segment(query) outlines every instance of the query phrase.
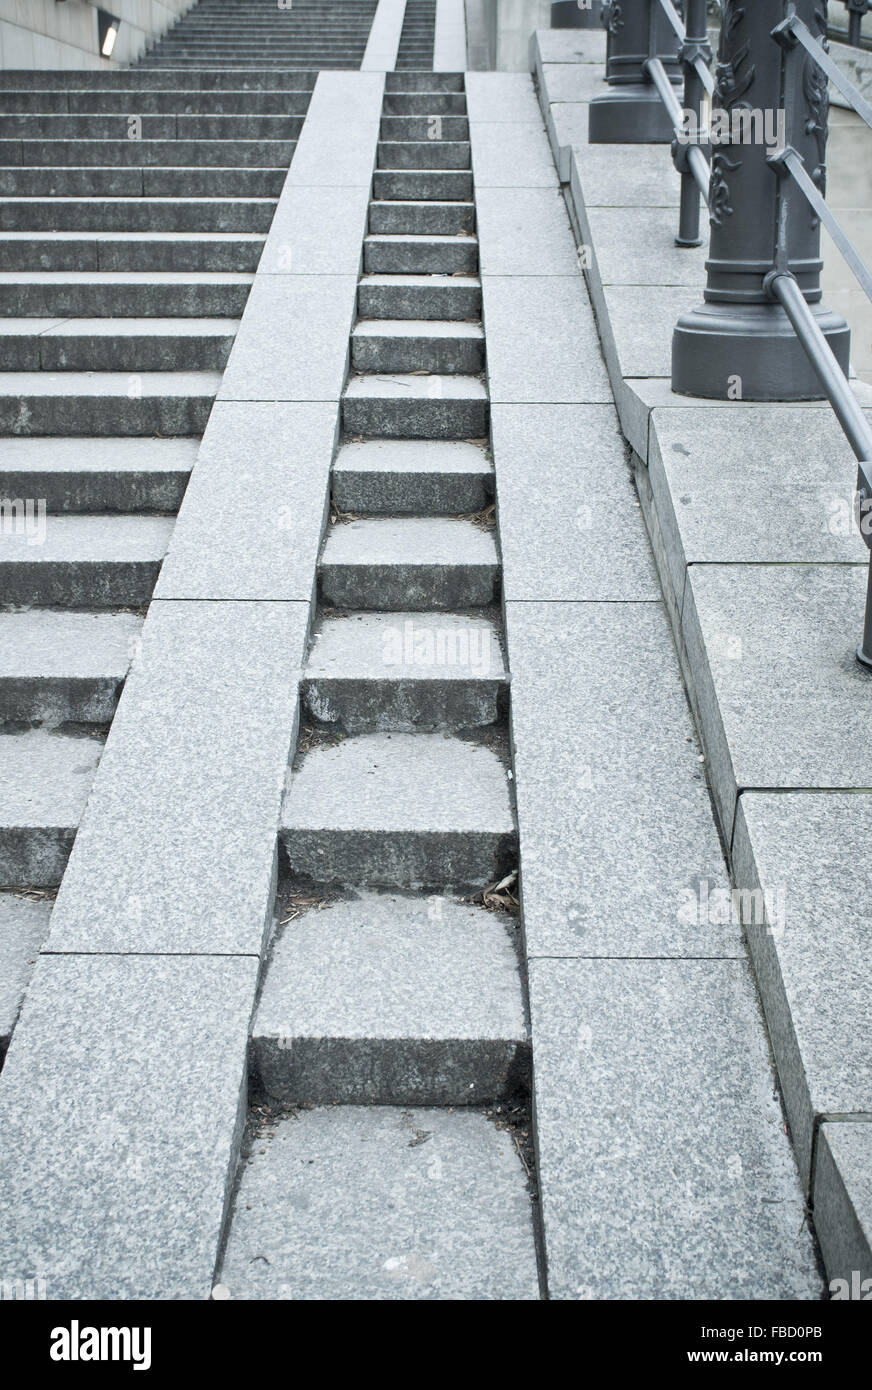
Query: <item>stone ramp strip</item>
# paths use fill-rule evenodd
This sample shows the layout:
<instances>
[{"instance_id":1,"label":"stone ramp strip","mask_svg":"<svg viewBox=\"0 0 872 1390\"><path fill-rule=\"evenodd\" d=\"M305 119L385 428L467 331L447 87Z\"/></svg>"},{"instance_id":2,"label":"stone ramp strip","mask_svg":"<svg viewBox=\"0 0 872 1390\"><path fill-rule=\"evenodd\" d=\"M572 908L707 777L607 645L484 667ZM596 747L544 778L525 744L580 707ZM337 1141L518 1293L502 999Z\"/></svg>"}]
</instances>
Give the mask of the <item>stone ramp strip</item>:
<instances>
[{"instance_id":1,"label":"stone ramp strip","mask_svg":"<svg viewBox=\"0 0 872 1390\"><path fill-rule=\"evenodd\" d=\"M5 1056L39 950L48 931L51 908L50 895L32 890L29 896L0 891L0 1064Z\"/></svg>"},{"instance_id":2,"label":"stone ramp strip","mask_svg":"<svg viewBox=\"0 0 872 1390\"><path fill-rule=\"evenodd\" d=\"M501 541L525 941L529 971L538 1169L548 1292L558 1299L819 1298L820 1276L738 921L730 915L729 883L669 627L570 229L530 79L520 74L467 74L472 166L475 174L493 447ZM513 330L515 314L527 324L522 339Z\"/></svg>"},{"instance_id":3,"label":"stone ramp strip","mask_svg":"<svg viewBox=\"0 0 872 1390\"><path fill-rule=\"evenodd\" d=\"M219 1293L232 1298L314 1300L528 1300L538 1298L536 1259L530 1235L529 1202L510 1134L499 1130L480 1113L421 1108L334 1106L302 1112L293 1118L267 1122L253 1132L250 1157L243 1168L232 1227L219 1275Z\"/></svg>"}]
</instances>

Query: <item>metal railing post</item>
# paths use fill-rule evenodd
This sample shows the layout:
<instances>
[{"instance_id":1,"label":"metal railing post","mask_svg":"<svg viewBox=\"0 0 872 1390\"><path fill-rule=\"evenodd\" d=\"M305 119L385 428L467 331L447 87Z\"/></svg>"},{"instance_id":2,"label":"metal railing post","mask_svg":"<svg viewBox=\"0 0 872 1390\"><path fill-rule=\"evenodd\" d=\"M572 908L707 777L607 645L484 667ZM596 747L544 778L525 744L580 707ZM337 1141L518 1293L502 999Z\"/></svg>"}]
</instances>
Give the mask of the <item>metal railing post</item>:
<instances>
[{"instance_id":1,"label":"metal railing post","mask_svg":"<svg viewBox=\"0 0 872 1390\"><path fill-rule=\"evenodd\" d=\"M672 83L680 83L681 75L678 59L679 41L657 0L609 0L604 15L607 36L606 80L611 90L592 99L589 108L589 143L671 143L674 133L673 122L654 86L647 77L644 65L652 58L659 57Z\"/></svg>"},{"instance_id":2,"label":"metal railing post","mask_svg":"<svg viewBox=\"0 0 872 1390\"><path fill-rule=\"evenodd\" d=\"M603 25L603 0L552 0L550 28L578 28L583 29L592 28L601 29Z\"/></svg>"},{"instance_id":3,"label":"metal railing post","mask_svg":"<svg viewBox=\"0 0 872 1390\"><path fill-rule=\"evenodd\" d=\"M680 318L673 337L672 381L675 392L707 398L782 401L822 398L821 384L781 304L772 296L771 272L793 276L843 371L847 374L850 336L845 320L821 307L820 222L786 177L779 177L771 156L789 140L817 186L824 188L828 106L827 79L808 54L800 67L789 65L785 50L772 36L791 9L822 39L827 18L819 0L742 0L724 0L711 129L710 236L705 303Z\"/></svg>"},{"instance_id":4,"label":"metal railing post","mask_svg":"<svg viewBox=\"0 0 872 1390\"><path fill-rule=\"evenodd\" d=\"M844 0L848 14L849 29L848 33L849 43L858 48L861 44L862 20L865 14L869 11L872 0Z\"/></svg>"},{"instance_id":5,"label":"metal railing post","mask_svg":"<svg viewBox=\"0 0 872 1390\"><path fill-rule=\"evenodd\" d=\"M684 66L685 78L684 109L696 117L697 127L695 134L701 134L701 121L705 92L702 81L693 60L699 55L710 66L712 54L707 34L707 0L686 0L685 41L679 51L679 58ZM675 244L684 248L702 245L700 233L700 191L692 173L685 160L681 172L681 187L679 229Z\"/></svg>"}]
</instances>

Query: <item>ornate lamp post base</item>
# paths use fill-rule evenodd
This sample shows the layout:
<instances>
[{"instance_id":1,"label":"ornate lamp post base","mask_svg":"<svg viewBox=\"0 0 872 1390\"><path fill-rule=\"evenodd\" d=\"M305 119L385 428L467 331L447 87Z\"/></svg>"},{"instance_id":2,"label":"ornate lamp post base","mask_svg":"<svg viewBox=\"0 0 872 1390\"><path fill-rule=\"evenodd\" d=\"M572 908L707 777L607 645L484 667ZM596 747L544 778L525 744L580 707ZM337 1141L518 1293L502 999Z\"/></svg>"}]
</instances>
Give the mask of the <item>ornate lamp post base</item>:
<instances>
[{"instance_id":1,"label":"ornate lamp post base","mask_svg":"<svg viewBox=\"0 0 872 1390\"><path fill-rule=\"evenodd\" d=\"M675 328L672 349L672 389L681 394L714 399L756 401L795 401L824 399L821 384L783 308L778 304L732 304L706 303L681 316ZM820 305L811 305L813 313L846 376L849 367L850 331L842 317Z\"/></svg>"},{"instance_id":2,"label":"ornate lamp post base","mask_svg":"<svg viewBox=\"0 0 872 1390\"><path fill-rule=\"evenodd\" d=\"M672 122L656 90L649 84L632 84L615 88L592 99L589 105L589 142L598 144L619 143L671 143L675 134Z\"/></svg>"},{"instance_id":3,"label":"ornate lamp post base","mask_svg":"<svg viewBox=\"0 0 872 1390\"><path fill-rule=\"evenodd\" d=\"M678 85L683 77L679 62L679 40L656 0L610 0L603 10L607 36L606 80L609 90L591 100L589 107L589 143L671 143L675 133L673 122L647 73L648 59L659 58L671 83Z\"/></svg>"},{"instance_id":4,"label":"ornate lamp post base","mask_svg":"<svg viewBox=\"0 0 872 1390\"><path fill-rule=\"evenodd\" d=\"M551 6L551 28L577 28L581 29L602 28L601 0L596 0L587 8L580 7L577 0L554 0Z\"/></svg>"}]
</instances>

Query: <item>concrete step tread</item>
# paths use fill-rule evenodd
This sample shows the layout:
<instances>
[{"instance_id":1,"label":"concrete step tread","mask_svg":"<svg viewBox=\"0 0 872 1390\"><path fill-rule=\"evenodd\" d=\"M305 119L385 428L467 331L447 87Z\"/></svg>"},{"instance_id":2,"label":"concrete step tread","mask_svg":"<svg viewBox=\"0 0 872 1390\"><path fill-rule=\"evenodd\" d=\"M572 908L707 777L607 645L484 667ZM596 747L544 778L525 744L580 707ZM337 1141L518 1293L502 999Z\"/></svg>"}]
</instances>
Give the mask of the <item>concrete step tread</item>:
<instances>
[{"instance_id":1,"label":"concrete step tread","mask_svg":"<svg viewBox=\"0 0 872 1390\"><path fill-rule=\"evenodd\" d=\"M0 681L13 678L34 679L68 678L80 680L107 677L123 680L131 661L143 621L139 615L131 613L87 613L35 609L25 612L0 613Z\"/></svg>"},{"instance_id":2,"label":"concrete step tread","mask_svg":"<svg viewBox=\"0 0 872 1390\"><path fill-rule=\"evenodd\" d=\"M366 273L360 277L360 286L394 286L410 288L419 286L429 288L446 287L481 288L481 282L477 275L470 273L463 273L448 275L435 273L431 274L397 274L381 273Z\"/></svg>"},{"instance_id":3,"label":"concrete step tread","mask_svg":"<svg viewBox=\"0 0 872 1390\"><path fill-rule=\"evenodd\" d=\"M41 544L33 544L34 537L25 531L5 531L0 537L0 572L4 564L30 564L87 563L100 565L160 561L165 554L174 524L174 517L139 515L83 515L52 516L45 519L45 536Z\"/></svg>"},{"instance_id":4,"label":"concrete step tread","mask_svg":"<svg viewBox=\"0 0 872 1390\"><path fill-rule=\"evenodd\" d=\"M193 466L199 446L199 440L190 438L88 437L27 437L7 438L3 439L0 487L8 477L34 474L36 478L42 473L107 473L189 472Z\"/></svg>"},{"instance_id":5,"label":"concrete step tread","mask_svg":"<svg viewBox=\"0 0 872 1390\"><path fill-rule=\"evenodd\" d=\"M269 1126L243 1168L219 1280L238 1299L392 1300L535 1300L539 1296L532 1222L524 1172L510 1136L475 1111L418 1108L409 1110L369 1105L316 1108Z\"/></svg>"},{"instance_id":6,"label":"concrete step tread","mask_svg":"<svg viewBox=\"0 0 872 1390\"><path fill-rule=\"evenodd\" d=\"M484 341L484 330L481 323L462 320L366 319L359 319L352 330L354 337L439 338L463 338Z\"/></svg>"},{"instance_id":7,"label":"concrete step tread","mask_svg":"<svg viewBox=\"0 0 872 1390\"><path fill-rule=\"evenodd\" d=\"M322 565L379 566L494 566L499 563L494 533L482 529L469 520L451 517L401 518L372 517L331 527L327 535L321 561Z\"/></svg>"},{"instance_id":8,"label":"concrete step tread","mask_svg":"<svg viewBox=\"0 0 872 1390\"><path fill-rule=\"evenodd\" d=\"M443 246L460 246L465 248L477 245L477 238L467 235L447 234L379 233L368 233L365 239L367 243L380 244Z\"/></svg>"},{"instance_id":9,"label":"concrete step tread","mask_svg":"<svg viewBox=\"0 0 872 1390\"><path fill-rule=\"evenodd\" d=\"M96 286L119 284L132 284L138 286L159 285L218 284L251 285L255 274L239 272L147 271L0 271L0 287L5 286L45 285L57 287L70 284L75 285L92 284Z\"/></svg>"},{"instance_id":10,"label":"concrete step tread","mask_svg":"<svg viewBox=\"0 0 872 1390\"><path fill-rule=\"evenodd\" d=\"M16 735L0 734L0 753L4 774L0 782L0 837L9 830L38 829L75 829L82 814L102 751L102 742L96 738L53 734L42 730L30 730Z\"/></svg>"},{"instance_id":11,"label":"concrete step tread","mask_svg":"<svg viewBox=\"0 0 872 1390\"><path fill-rule=\"evenodd\" d=\"M267 237L262 233L233 232L118 231L94 229L85 231L70 230L48 231L0 231L0 248L5 241L18 243L95 242L170 243L216 243L221 244L239 242L264 243ZM469 238L457 238L464 241Z\"/></svg>"},{"instance_id":12,"label":"concrete step tread","mask_svg":"<svg viewBox=\"0 0 872 1390\"><path fill-rule=\"evenodd\" d=\"M510 919L447 897L438 901L368 891L353 899L335 901L325 909L310 911L283 929L273 948L253 1029L254 1037L324 1037L350 1039L459 1039L502 1038L526 1042L527 1028Z\"/></svg>"},{"instance_id":13,"label":"concrete step tread","mask_svg":"<svg viewBox=\"0 0 872 1390\"><path fill-rule=\"evenodd\" d=\"M465 680L508 680L498 632L490 619L471 615L446 613L433 614L404 612L354 613L324 619L315 635L303 678L308 682L325 679L354 681Z\"/></svg>"},{"instance_id":14,"label":"concrete step tread","mask_svg":"<svg viewBox=\"0 0 872 1390\"><path fill-rule=\"evenodd\" d=\"M486 832L491 835L513 835L514 823L506 769L490 747L439 734L379 733L351 737L331 746L316 747L306 754L291 778L282 809L283 831L310 830L415 834Z\"/></svg>"},{"instance_id":15,"label":"concrete step tread","mask_svg":"<svg viewBox=\"0 0 872 1390\"><path fill-rule=\"evenodd\" d=\"M332 471L417 474L422 473L484 474L493 475L493 466L482 447L465 441L413 441L377 439L343 444L338 451Z\"/></svg>"},{"instance_id":16,"label":"concrete step tread","mask_svg":"<svg viewBox=\"0 0 872 1390\"><path fill-rule=\"evenodd\" d=\"M487 386L479 378L456 374L439 375L433 374L396 373L392 374L363 374L350 377L345 392L347 398L363 400L388 400L399 399L448 401L453 400L476 401L486 401L488 397ZM434 394L433 386L436 382L441 383Z\"/></svg>"},{"instance_id":17,"label":"concrete step tread","mask_svg":"<svg viewBox=\"0 0 872 1390\"><path fill-rule=\"evenodd\" d=\"M130 399L130 374L125 372L72 372L0 372L0 397L26 397L85 396ZM203 371L199 372L144 372L137 375L142 397L215 397L221 380L221 373Z\"/></svg>"},{"instance_id":18,"label":"concrete step tread","mask_svg":"<svg viewBox=\"0 0 872 1390\"><path fill-rule=\"evenodd\" d=\"M0 337L61 335L66 336L209 336L220 337L235 336L239 323L238 319L214 317L195 318L191 317L169 318L152 317L146 318L111 317L91 318L0 318Z\"/></svg>"}]
</instances>

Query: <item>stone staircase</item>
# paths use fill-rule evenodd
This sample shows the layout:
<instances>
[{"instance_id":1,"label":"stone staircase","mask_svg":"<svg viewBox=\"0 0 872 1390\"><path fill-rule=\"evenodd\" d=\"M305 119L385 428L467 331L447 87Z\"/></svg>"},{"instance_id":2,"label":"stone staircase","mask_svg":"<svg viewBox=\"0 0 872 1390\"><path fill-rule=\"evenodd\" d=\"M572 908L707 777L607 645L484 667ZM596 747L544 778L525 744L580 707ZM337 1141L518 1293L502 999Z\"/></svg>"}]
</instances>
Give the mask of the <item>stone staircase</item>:
<instances>
[{"instance_id":1,"label":"stone staircase","mask_svg":"<svg viewBox=\"0 0 872 1390\"><path fill-rule=\"evenodd\" d=\"M216 1296L239 1298L537 1298L538 1282L531 1205L521 1161L531 1069L526 1000L519 967L517 918L507 913L517 848L507 724L508 682L499 617L500 559L493 518L493 487L475 215L463 75L388 73L342 421L344 432L332 472L332 511L317 573L319 606L303 683L303 729L284 802L280 832L286 875L251 1041L251 1061L261 1100L251 1112L247 1147Z\"/></svg>"},{"instance_id":2,"label":"stone staircase","mask_svg":"<svg viewBox=\"0 0 872 1390\"><path fill-rule=\"evenodd\" d=\"M378 0L296 0L281 6L274 0L200 0L148 51L145 60L149 65L163 68L184 67L192 64L206 68L246 67L257 71L266 68L360 68Z\"/></svg>"},{"instance_id":3,"label":"stone staircase","mask_svg":"<svg viewBox=\"0 0 872 1390\"><path fill-rule=\"evenodd\" d=\"M52 891L60 881L173 525L248 294L311 95L314 73L195 73L135 69L115 72L2 72L0 82L0 433L4 436L0 474L0 748L5 773L0 794L1 1052L9 1040L36 939L45 934Z\"/></svg>"},{"instance_id":4,"label":"stone staircase","mask_svg":"<svg viewBox=\"0 0 872 1390\"><path fill-rule=\"evenodd\" d=\"M407 0L396 65L397 70L417 70L433 68L434 40L436 18L436 0Z\"/></svg>"}]
</instances>

